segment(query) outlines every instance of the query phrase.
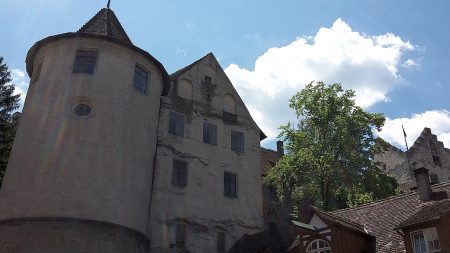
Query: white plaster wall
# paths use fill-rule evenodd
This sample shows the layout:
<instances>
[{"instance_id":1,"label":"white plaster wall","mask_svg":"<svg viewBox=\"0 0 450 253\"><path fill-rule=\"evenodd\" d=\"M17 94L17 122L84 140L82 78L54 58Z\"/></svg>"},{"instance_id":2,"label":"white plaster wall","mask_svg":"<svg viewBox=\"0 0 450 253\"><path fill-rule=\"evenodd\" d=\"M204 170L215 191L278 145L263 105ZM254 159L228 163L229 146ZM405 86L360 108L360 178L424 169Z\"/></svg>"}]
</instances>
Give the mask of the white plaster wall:
<instances>
[{"instance_id":1,"label":"white plaster wall","mask_svg":"<svg viewBox=\"0 0 450 253\"><path fill-rule=\"evenodd\" d=\"M133 50L105 40L82 38L69 38L51 42L40 48L34 59L34 68L43 59L43 64L40 79L29 88L21 119L0 195L0 219L27 217L64 217L97 220L118 224L147 234L153 156L156 145L158 112L163 81L159 69L151 62ZM98 49L98 57L94 74L72 74L77 49ZM151 72L147 94L143 94L134 89L132 82L136 62ZM71 110L77 101L88 101L92 106L92 113L84 118L76 117Z\"/></svg>"},{"instance_id":2,"label":"white plaster wall","mask_svg":"<svg viewBox=\"0 0 450 253\"><path fill-rule=\"evenodd\" d=\"M216 252L217 232L226 230L226 249L230 248L245 232L251 234L262 231L263 227L260 158L260 132L256 125L251 118L242 101L237 99L238 125L227 124L222 121L223 94L231 93L238 99L238 95L214 58L210 56L203 60L180 78L187 78L194 83L194 100L192 110L176 104L174 97L175 92L171 90L171 97L163 98L160 117L158 154L156 176L152 204L152 215L151 248L152 252L166 252L170 249L170 245L175 243L175 226L183 218L187 223L187 233L186 244L188 252ZM188 180L186 188L179 188L171 185L172 162L173 158L181 159L188 162ZM217 87L208 107L201 89L201 82L205 65L215 69L213 82ZM168 124L169 114L171 110L186 114L186 119L184 137L175 136L168 133ZM238 198L231 198L224 196L223 188L225 171L237 174L238 188ZM217 146L203 143L203 124L206 121L217 125ZM245 151L241 154L231 150L231 130L235 130L245 133ZM173 248L171 252L177 252Z\"/></svg>"}]
</instances>

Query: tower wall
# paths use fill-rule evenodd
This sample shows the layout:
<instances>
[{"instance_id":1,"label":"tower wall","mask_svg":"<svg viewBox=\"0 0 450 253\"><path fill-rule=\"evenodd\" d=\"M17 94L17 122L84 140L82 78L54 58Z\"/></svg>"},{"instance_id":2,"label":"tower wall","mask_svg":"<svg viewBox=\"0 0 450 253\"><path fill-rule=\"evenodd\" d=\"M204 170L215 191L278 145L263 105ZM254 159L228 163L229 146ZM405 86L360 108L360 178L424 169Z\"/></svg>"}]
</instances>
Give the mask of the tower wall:
<instances>
[{"instance_id":1,"label":"tower wall","mask_svg":"<svg viewBox=\"0 0 450 253\"><path fill-rule=\"evenodd\" d=\"M30 85L5 177L0 194L0 252L30 252L25 250L5 251L3 241L15 234L11 247L44 247L44 252L60 245L70 245L69 240L83 244L87 240L111 246L107 252L130 252L111 245L125 243L143 244L134 247L147 247L150 193L156 144L160 98L163 87L163 75L157 65L138 52L120 44L103 39L76 37L62 38L40 45L33 57L33 79L38 75L39 79ZM94 74L82 74L72 73L77 49L96 49L98 53ZM136 63L149 72L147 94L142 93L133 87L133 80ZM79 102L89 103L92 109L89 115L82 117L74 115L73 107ZM47 234L51 240L44 240L37 234ZM106 252L87 247L86 252Z\"/></svg>"}]
</instances>

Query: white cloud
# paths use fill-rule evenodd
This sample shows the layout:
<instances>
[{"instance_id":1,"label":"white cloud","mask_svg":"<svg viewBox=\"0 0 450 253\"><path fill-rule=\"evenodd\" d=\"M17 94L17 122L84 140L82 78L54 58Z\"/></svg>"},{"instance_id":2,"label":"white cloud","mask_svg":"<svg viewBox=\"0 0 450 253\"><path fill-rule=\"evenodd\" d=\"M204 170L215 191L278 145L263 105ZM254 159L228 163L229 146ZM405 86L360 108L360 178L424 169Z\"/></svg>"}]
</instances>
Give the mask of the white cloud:
<instances>
[{"instance_id":1,"label":"white cloud","mask_svg":"<svg viewBox=\"0 0 450 253\"><path fill-rule=\"evenodd\" d=\"M405 150L406 149L402 129L402 125L404 126L407 136L408 145L411 147L425 127L431 128L433 134L437 135L438 139L444 143L445 147L450 148L450 112L446 110L432 110L434 111L429 111L419 114L414 114L409 118L387 119L382 131L378 133L380 137L392 144Z\"/></svg>"},{"instance_id":2,"label":"white cloud","mask_svg":"<svg viewBox=\"0 0 450 253\"><path fill-rule=\"evenodd\" d=\"M337 82L342 82L344 88L356 90L356 102L363 107L368 107L380 101L389 102L388 93L403 82L399 72L402 57L406 51L416 50L414 45L391 33L375 36L369 36L352 30L350 26L338 18L330 28L321 28L314 37L304 35L300 36L291 43L283 47L278 47L271 48L256 60L254 70L249 70L242 68L235 64L230 64L225 71L247 105L252 108L252 114L259 125L270 139L276 137L278 132L277 128L293 117L293 113L288 107L288 100L308 83L312 81L323 81L329 84Z\"/></svg>"},{"instance_id":3,"label":"white cloud","mask_svg":"<svg viewBox=\"0 0 450 253\"><path fill-rule=\"evenodd\" d=\"M15 89L14 94L21 94L21 99L20 103L22 108L25 99L29 84L30 80L27 75L26 72L20 69L13 69L9 72L11 72L12 83L15 85Z\"/></svg>"},{"instance_id":4,"label":"white cloud","mask_svg":"<svg viewBox=\"0 0 450 253\"><path fill-rule=\"evenodd\" d=\"M401 66L408 69L417 68L419 67L419 64L417 62L412 59L408 59L404 62L403 62Z\"/></svg>"}]
</instances>

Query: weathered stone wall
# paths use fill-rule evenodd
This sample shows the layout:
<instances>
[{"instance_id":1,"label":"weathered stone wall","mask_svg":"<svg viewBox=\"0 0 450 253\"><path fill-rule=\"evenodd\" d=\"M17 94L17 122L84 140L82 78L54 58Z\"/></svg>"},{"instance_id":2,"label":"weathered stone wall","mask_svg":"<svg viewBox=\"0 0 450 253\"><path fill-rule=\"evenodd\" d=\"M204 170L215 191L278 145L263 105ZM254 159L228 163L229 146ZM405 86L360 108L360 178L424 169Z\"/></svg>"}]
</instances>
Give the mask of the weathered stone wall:
<instances>
[{"instance_id":1,"label":"weathered stone wall","mask_svg":"<svg viewBox=\"0 0 450 253\"><path fill-rule=\"evenodd\" d=\"M152 202L151 252L182 252L217 252L216 247L218 232L225 232L225 249L229 248L245 233L252 234L263 230L260 160L260 130L254 122L237 93L212 54L210 54L192 66L173 81L169 96L162 99L159 129L157 162ZM173 158L188 162L187 187L179 187L171 185ZM168 134L170 110L183 114L186 119L183 137ZM223 96L228 93L236 98L237 121L233 123L223 119ZM224 197L224 172L237 173L237 198ZM193 85L193 101L177 97L177 80L189 80ZM203 122L214 123L217 127L217 145L203 143ZM244 133L245 146L243 154L231 150L231 129ZM177 246L175 242L176 225L180 223L186 224L186 242L184 246ZM211 77L211 84L203 82L205 75Z\"/></svg>"},{"instance_id":2,"label":"weathered stone wall","mask_svg":"<svg viewBox=\"0 0 450 253\"><path fill-rule=\"evenodd\" d=\"M394 147L392 147L384 153L376 155L374 161L387 173L393 174L399 183L414 187L416 185L407 182L414 182L414 176L411 169L423 167L428 169L431 176L436 178L438 181L433 183L450 181L450 150L444 147L443 143L438 140L436 136L431 133L431 129L425 128L419 137L411 147L408 152L404 152ZM431 147L434 145L435 148Z\"/></svg>"},{"instance_id":3,"label":"weathered stone wall","mask_svg":"<svg viewBox=\"0 0 450 253\"><path fill-rule=\"evenodd\" d=\"M32 84L29 89L0 195L0 220L31 217L62 217L102 221L120 225L147 235L148 231L149 208L153 160L156 146L160 97L163 85L162 74L155 64L137 52L121 45L100 39L75 37L60 39L43 45L34 57L34 70L38 70L37 65L43 62L39 80ZM98 49L98 55L94 74L78 74L72 73L77 49ZM147 95L142 93L133 88L134 69L137 63L149 71L149 82ZM87 117L74 116L73 108L77 102L85 102L91 104L92 110Z\"/></svg>"},{"instance_id":4,"label":"weathered stone wall","mask_svg":"<svg viewBox=\"0 0 450 253\"><path fill-rule=\"evenodd\" d=\"M43 218L35 219L26 219L8 220L0 222L0 238L1 252L10 253L16 252L25 253L121 253L148 253L149 242L147 238L142 234L124 227L108 223L93 221L70 219L59 219L55 218L49 219Z\"/></svg>"}]
</instances>

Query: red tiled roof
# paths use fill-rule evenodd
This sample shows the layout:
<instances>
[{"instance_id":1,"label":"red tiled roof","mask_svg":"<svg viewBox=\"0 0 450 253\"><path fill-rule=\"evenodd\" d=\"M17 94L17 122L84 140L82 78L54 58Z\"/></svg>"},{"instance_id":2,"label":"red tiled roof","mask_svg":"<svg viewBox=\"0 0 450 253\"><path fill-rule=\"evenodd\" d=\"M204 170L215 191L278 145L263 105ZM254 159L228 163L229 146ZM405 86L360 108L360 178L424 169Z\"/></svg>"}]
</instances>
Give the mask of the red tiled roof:
<instances>
[{"instance_id":1,"label":"red tiled roof","mask_svg":"<svg viewBox=\"0 0 450 253\"><path fill-rule=\"evenodd\" d=\"M421 202L416 191L359 206L354 208L350 208L336 211L330 214L361 224L367 232L376 237L376 253L382 253L406 252L402 236L396 232L395 228L400 224L407 221L410 225L420 221L429 217L434 217L438 208L449 200L443 199L442 195L447 196L450 191L450 182L445 183L437 184L432 186L434 196L440 196L439 200L434 200L427 202Z\"/></svg>"}]
</instances>

